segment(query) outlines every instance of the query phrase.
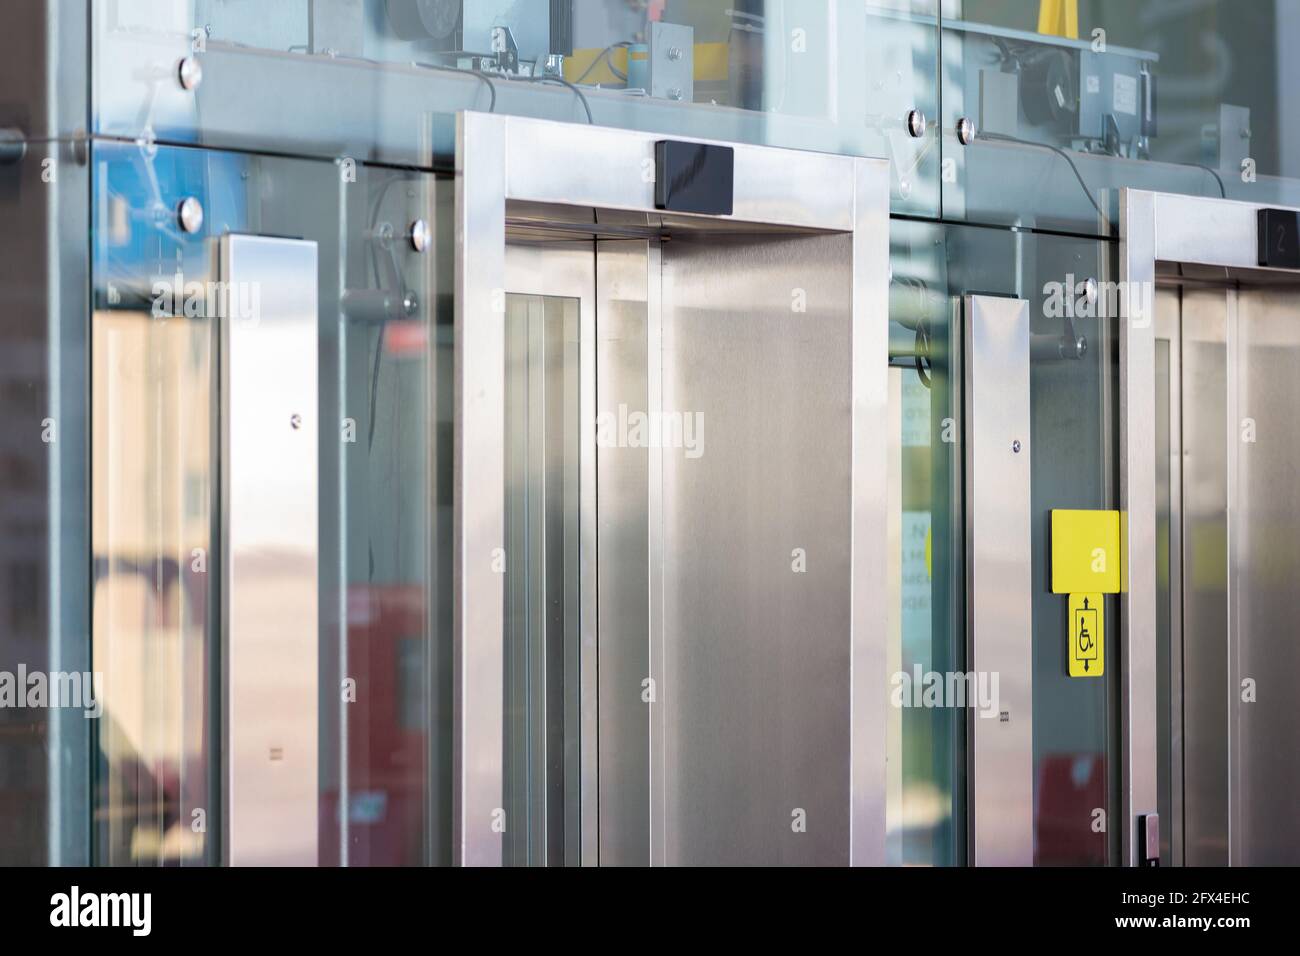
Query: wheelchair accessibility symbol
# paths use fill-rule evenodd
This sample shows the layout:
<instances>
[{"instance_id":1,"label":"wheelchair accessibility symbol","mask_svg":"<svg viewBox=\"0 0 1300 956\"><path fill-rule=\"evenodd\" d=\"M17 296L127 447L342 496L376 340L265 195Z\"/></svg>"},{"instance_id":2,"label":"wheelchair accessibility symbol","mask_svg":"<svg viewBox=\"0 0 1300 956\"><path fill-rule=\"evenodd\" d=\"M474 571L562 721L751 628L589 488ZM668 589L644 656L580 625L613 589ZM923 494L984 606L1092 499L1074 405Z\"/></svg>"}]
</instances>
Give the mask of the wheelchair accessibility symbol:
<instances>
[{"instance_id":1,"label":"wheelchair accessibility symbol","mask_svg":"<svg viewBox=\"0 0 1300 956\"><path fill-rule=\"evenodd\" d=\"M1104 674L1104 608L1102 595L1098 593L1069 594L1069 673L1071 677L1098 677Z\"/></svg>"}]
</instances>

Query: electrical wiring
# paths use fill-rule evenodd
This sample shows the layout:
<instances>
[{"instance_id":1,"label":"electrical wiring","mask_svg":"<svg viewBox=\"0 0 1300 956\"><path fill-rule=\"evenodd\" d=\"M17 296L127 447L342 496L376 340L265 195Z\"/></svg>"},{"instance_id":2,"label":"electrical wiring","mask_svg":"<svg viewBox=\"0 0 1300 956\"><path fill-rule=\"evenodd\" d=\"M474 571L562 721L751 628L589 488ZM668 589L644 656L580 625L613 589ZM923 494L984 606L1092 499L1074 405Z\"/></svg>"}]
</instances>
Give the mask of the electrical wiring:
<instances>
[{"instance_id":1,"label":"electrical wiring","mask_svg":"<svg viewBox=\"0 0 1300 956\"><path fill-rule=\"evenodd\" d=\"M630 41L621 41L605 48L597 55L584 71L574 82L579 84L583 82L600 63L608 58L612 52L618 49L630 47L632 45ZM627 81L627 75L620 72L609 60L608 65L610 70L619 80Z\"/></svg>"}]
</instances>

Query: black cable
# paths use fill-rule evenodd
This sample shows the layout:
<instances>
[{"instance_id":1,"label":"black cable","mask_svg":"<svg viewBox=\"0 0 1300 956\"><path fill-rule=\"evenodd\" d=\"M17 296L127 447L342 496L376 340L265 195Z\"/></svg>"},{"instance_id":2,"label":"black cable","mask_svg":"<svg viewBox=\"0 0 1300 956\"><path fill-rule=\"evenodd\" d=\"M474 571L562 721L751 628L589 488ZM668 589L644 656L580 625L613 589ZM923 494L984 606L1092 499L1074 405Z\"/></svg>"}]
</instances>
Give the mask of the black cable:
<instances>
[{"instance_id":1,"label":"black cable","mask_svg":"<svg viewBox=\"0 0 1300 956\"><path fill-rule=\"evenodd\" d=\"M631 41L622 41L606 47L597 55L584 71L574 82L582 83L593 70L615 50L632 46ZM621 80L627 81L627 74L621 74L611 61L609 65L610 71Z\"/></svg>"},{"instance_id":2,"label":"black cable","mask_svg":"<svg viewBox=\"0 0 1300 956\"><path fill-rule=\"evenodd\" d=\"M573 83L561 77L552 75L541 76L528 78L529 82L544 83L557 83L571 90L575 93L584 109L589 125L594 125L593 115L588 101L581 89Z\"/></svg>"},{"instance_id":3,"label":"black cable","mask_svg":"<svg viewBox=\"0 0 1300 956\"><path fill-rule=\"evenodd\" d=\"M490 94L489 113L494 113L497 101L497 93L495 85L488 74L480 70L447 66L418 61L413 64L418 67L427 69L460 74L468 73L473 75L486 85Z\"/></svg>"},{"instance_id":4,"label":"black cable","mask_svg":"<svg viewBox=\"0 0 1300 956\"><path fill-rule=\"evenodd\" d=\"M1202 170L1213 176L1217 182L1220 190L1221 198L1226 199L1226 188L1223 180L1217 171L1211 167L1197 163L1179 163L1179 165L1184 165Z\"/></svg>"},{"instance_id":5,"label":"black cable","mask_svg":"<svg viewBox=\"0 0 1300 956\"><path fill-rule=\"evenodd\" d=\"M497 96L496 87L489 76L485 72L478 70L470 70L474 75L487 85L490 95L489 113L494 113L497 101Z\"/></svg>"},{"instance_id":6,"label":"black cable","mask_svg":"<svg viewBox=\"0 0 1300 956\"><path fill-rule=\"evenodd\" d=\"M1110 220L1095 198L1091 189L1081 174L1073 159L1069 156L1068 152L1054 145L1026 140L1004 134L981 132L976 137L1051 150L1065 160L1074 174L1090 203L1102 219L1106 232L1110 233Z\"/></svg>"}]
</instances>

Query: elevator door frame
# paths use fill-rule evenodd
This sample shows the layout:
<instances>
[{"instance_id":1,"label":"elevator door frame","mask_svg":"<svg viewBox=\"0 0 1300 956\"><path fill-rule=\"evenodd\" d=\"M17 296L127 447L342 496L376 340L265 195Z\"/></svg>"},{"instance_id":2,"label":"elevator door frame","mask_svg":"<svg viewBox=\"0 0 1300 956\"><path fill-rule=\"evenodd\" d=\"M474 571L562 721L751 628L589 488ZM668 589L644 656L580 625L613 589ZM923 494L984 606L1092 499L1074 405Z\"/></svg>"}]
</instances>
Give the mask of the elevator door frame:
<instances>
[{"instance_id":1,"label":"elevator door frame","mask_svg":"<svg viewBox=\"0 0 1300 956\"><path fill-rule=\"evenodd\" d=\"M1146 856L1140 818L1157 813L1159 765L1158 746L1161 715L1158 710L1157 569L1155 432L1156 342L1155 290L1158 264L1221 268L1225 270L1246 270L1300 278L1300 271L1263 268L1258 263L1258 214L1261 209L1282 207L1124 188L1120 197L1120 490L1122 567L1121 590L1121 660L1123 859L1128 865L1143 865ZM1229 742L1236 734L1235 708L1229 708ZM1231 808L1229 812L1229 863L1238 862L1232 846ZM1237 676L1230 662L1229 687ZM1236 420L1230 402L1227 420ZM1231 444L1228 469L1234 469Z\"/></svg>"},{"instance_id":2,"label":"elevator door frame","mask_svg":"<svg viewBox=\"0 0 1300 956\"><path fill-rule=\"evenodd\" d=\"M453 565L453 857L461 865L499 865L502 859L501 810L503 799L503 577L493 566L493 554L503 547L504 450L500 430L504 414L504 333L507 201L659 217L654 194L655 144L667 137L640 132L469 112L457 116L455 236L455 413ZM885 858L886 627L880 623L886 604L886 443L877 430L887 419L889 166L888 161L728 143L734 150L734 212L728 216L676 216L721 230L736 226L852 234L852 416L850 762L850 862L881 865Z\"/></svg>"}]
</instances>

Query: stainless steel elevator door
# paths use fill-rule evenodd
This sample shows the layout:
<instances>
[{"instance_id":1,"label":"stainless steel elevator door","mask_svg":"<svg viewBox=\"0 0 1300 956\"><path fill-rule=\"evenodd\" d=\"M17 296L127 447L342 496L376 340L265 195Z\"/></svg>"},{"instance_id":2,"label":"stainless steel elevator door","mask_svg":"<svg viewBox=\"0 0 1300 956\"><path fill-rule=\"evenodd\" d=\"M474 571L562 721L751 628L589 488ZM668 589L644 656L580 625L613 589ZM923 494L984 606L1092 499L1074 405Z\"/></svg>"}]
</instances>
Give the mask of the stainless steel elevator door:
<instances>
[{"instance_id":1,"label":"stainless steel elevator door","mask_svg":"<svg viewBox=\"0 0 1300 956\"><path fill-rule=\"evenodd\" d=\"M1158 578L1169 587L1160 620L1168 619L1170 699L1165 712L1175 745L1171 778L1176 789L1168 819L1175 860L1186 865L1228 865L1228 540L1227 289L1217 287L1164 285L1157 292L1157 336L1167 363L1170 425L1164 436L1175 454L1157 454L1168 463L1170 556Z\"/></svg>"},{"instance_id":2,"label":"stainless steel elevator door","mask_svg":"<svg viewBox=\"0 0 1300 956\"><path fill-rule=\"evenodd\" d=\"M652 725L652 856L670 864L847 863L849 858L850 698L850 523L852 430L851 317L851 238L833 236L690 238L665 244L662 265L662 411L698 422L696 448L662 448L661 510L663 570L662 599L652 610L651 643L658 698Z\"/></svg>"},{"instance_id":3,"label":"stainless steel elevator door","mask_svg":"<svg viewBox=\"0 0 1300 956\"><path fill-rule=\"evenodd\" d=\"M548 583L516 589L506 578L556 566L526 559L507 524L511 488L504 435L532 431L509 407L507 324L511 295L576 298L553 281L568 271L546 260L567 242L588 265L578 308L577 519L541 525L578 540L577 662L565 657L563 706L547 706L546 720L564 715L564 743L524 762L531 794L563 776L565 810L540 824L573 827L572 800L577 799L578 857L585 863L883 862L884 855L886 711L886 450L875 434L887 421L888 165L882 161L735 145L731 212L718 216L663 211L656 203L658 140L649 134L466 112L458 117L456 181L453 588L453 841L458 862L491 865L509 858L522 826L532 848L538 802L519 798L507 741L558 739L533 728L507 729L521 705L507 696L510 594L555 595ZM527 289L513 282L509 262L524 244L537 256ZM547 833L542 843L572 858L574 841ZM533 682L523 712L550 696Z\"/></svg>"},{"instance_id":4,"label":"stainless steel elevator door","mask_svg":"<svg viewBox=\"0 0 1300 956\"><path fill-rule=\"evenodd\" d=\"M583 707L594 708L594 549L589 515L582 511L594 488L589 433L584 441L584 403L595 390L589 356L594 291L593 246L590 242L521 241L507 247L507 285L504 306L504 381L505 541L499 564L504 578L504 801L503 860L511 865L573 865L582 861L584 809L594 820L594 799L584 796L584 741L590 751L595 737L593 720L583 721Z\"/></svg>"},{"instance_id":5,"label":"stainless steel elevator door","mask_svg":"<svg viewBox=\"0 0 1300 956\"><path fill-rule=\"evenodd\" d=\"M1168 392L1158 399L1158 461L1170 463L1157 476L1167 536L1162 534L1160 636L1169 689L1162 697L1162 802L1171 819L1170 861L1190 865L1293 864L1300 860L1300 825L1295 810L1300 774L1290 756L1300 752L1300 705L1289 687L1300 661L1293 636L1300 605L1300 432L1293 413L1300 401L1294 370L1300 363L1297 298L1293 289L1248 284L1184 280L1159 286L1156 304L1157 378Z\"/></svg>"},{"instance_id":6,"label":"stainless steel elevator door","mask_svg":"<svg viewBox=\"0 0 1300 956\"><path fill-rule=\"evenodd\" d=\"M505 418L505 860L516 863L592 862L608 864L687 863L846 863L849 849L851 408L849 237L813 235L705 237L564 242L514 240L507 247ZM594 437L595 495L582 494L583 442ZM594 395L595 421L582 421L582 395ZM597 574L578 573L594 549ZM582 538L584 520L596 528L593 542Z\"/></svg>"},{"instance_id":7,"label":"stainless steel elevator door","mask_svg":"<svg viewBox=\"0 0 1300 956\"><path fill-rule=\"evenodd\" d=\"M1236 409L1233 434L1237 451L1235 472L1230 473L1230 487L1235 487L1230 526L1230 651L1228 672L1236 721L1230 723L1230 848L1232 865L1300 865L1300 697L1294 688L1300 665L1297 623L1300 619L1300 430L1300 290L1293 286L1242 288L1237 295L1235 343L1229 381L1236 385L1228 406Z\"/></svg>"}]
</instances>

